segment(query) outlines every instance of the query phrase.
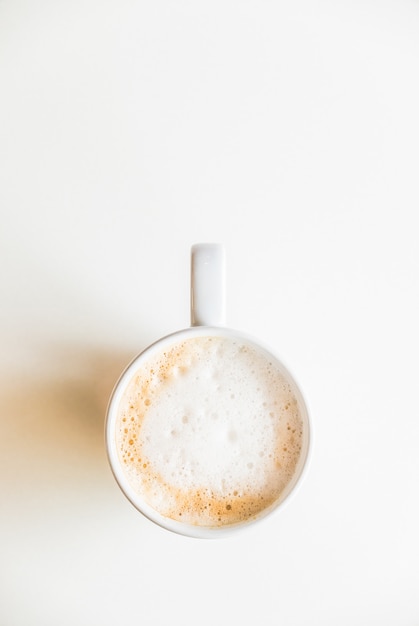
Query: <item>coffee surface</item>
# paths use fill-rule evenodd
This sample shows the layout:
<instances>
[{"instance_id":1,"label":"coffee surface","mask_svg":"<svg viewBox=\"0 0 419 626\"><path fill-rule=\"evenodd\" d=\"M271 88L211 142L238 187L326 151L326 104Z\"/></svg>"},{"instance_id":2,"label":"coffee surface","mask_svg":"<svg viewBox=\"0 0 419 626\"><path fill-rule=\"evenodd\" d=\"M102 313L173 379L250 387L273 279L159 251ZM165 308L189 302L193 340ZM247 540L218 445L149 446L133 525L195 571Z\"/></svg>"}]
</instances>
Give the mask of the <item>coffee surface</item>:
<instances>
[{"instance_id":1,"label":"coffee surface","mask_svg":"<svg viewBox=\"0 0 419 626\"><path fill-rule=\"evenodd\" d=\"M180 341L144 359L128 385L119 405L116 427L116 443L120 461L132 489L153 508L166 517L198 526L221 526L238 523L256 516L278 500L294 474L302 449L303 426L299 405L291 387L275 360L242 339L218 336L199 336Z\"/></svg>"}]
</instances>

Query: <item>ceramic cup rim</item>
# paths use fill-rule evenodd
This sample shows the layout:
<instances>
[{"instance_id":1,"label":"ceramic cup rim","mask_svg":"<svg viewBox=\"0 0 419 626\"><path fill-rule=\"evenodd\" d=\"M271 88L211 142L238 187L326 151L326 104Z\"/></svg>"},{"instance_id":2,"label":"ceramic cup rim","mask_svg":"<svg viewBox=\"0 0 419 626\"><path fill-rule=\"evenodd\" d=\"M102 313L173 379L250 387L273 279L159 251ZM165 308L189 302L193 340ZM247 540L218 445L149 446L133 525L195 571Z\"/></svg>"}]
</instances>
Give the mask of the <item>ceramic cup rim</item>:
<instances>
[{"instance_id":1,"label":"ceramic cup rim","mask_svg":"<svg viewBox=\"0 0 419 626\"><path fill-rule=\"evenodd\" d=\"M312 424L306 401L294 376L272 349L259 340L246 333L231 328L214 326L192 326L164 336L151 344L139 353L128 365L122 373L114 388L108 404L105 426L105 435L107 456L113 474L121 490L135 508L147 518L159 526L177 534L197 538L220 538L250 527L283 507L295 493L307 471L312 449ZM164 516L147 504L131 487L126 477L119 459L115 441L115 425L120 401L135 372L140 368L142 362L147 360L150 356L175 343L195 337L205 337L216 336L237 339L255 347L261 353L274 360L290 384L298 401L304 425L304 438L302 451L293 477L277 501L250 519L235 524L220 526L201 526L184 523Z\"/></svg>"}]
</instances>

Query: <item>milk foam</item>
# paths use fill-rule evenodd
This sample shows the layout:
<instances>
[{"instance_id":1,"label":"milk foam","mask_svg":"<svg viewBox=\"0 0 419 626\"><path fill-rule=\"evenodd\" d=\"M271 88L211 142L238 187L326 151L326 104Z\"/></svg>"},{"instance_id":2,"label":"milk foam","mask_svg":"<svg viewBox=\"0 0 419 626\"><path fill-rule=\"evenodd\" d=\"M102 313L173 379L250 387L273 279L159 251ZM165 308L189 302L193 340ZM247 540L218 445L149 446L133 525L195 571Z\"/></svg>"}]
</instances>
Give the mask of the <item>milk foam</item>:
<instances>
[{"instance_id":1,"label":"milk foam","mask_svg":"<svg viewBox=\"0 0 419 626\"><path fill-rule=\"evenodd\" d=\"M245 341L221 336L197 337L184 340L147 359L131 380L119 406L116 437L120 460L132 488L155 509L165 516L196 525L217 526L235 523L254 517L277 500L293 476L301 452L303 428L299 405L291 387L275 361Z\"/></svg>"}]
</instances>

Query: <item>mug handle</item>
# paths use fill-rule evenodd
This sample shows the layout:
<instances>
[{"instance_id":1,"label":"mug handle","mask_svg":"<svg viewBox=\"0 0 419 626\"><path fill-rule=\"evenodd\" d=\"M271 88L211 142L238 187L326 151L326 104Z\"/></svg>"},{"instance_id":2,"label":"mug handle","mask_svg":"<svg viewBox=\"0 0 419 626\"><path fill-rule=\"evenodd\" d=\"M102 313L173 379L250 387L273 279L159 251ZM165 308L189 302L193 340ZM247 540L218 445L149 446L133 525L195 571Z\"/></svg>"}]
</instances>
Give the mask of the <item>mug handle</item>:
<instances>
[{"instance_id":1,"label":"mug handle","mask_svg":"<svg viewBox=\"0 0 419 626\"><path fill-rule=\"evenodd\" d=\"M191 251L191 326L225 326L225 250L222 244L203 243L193 245Z\"/></svg>"}]
</instances>

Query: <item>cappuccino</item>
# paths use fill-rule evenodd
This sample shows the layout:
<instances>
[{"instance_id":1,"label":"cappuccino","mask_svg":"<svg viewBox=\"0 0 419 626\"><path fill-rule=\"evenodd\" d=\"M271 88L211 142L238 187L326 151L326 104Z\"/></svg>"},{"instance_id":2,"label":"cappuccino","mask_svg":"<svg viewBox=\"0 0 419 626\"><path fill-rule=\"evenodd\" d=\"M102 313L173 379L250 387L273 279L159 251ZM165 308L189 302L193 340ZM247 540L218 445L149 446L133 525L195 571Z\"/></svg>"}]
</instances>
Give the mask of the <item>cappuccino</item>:
<instances>
[{"instance_id":1,"label":"cappuccino","mask_svg":"<svg viewBox=\"0 0 419 626\"><path fill-rule=\"evenodd\" d=\"M192 333L145 352L137 361L137 369L129 369L132 374L119 398L116 410L114 441L120 467L133 493L164 517L191 525L214 528L238 524L258 517L282 501L292 489L303 464L306 436L301 402L297 391L283 367L272 355L241 336L229 334L207 334Z\"/></svg>"}]
</instances>

